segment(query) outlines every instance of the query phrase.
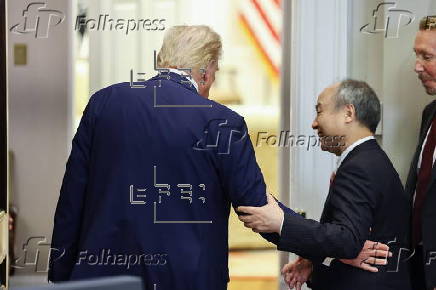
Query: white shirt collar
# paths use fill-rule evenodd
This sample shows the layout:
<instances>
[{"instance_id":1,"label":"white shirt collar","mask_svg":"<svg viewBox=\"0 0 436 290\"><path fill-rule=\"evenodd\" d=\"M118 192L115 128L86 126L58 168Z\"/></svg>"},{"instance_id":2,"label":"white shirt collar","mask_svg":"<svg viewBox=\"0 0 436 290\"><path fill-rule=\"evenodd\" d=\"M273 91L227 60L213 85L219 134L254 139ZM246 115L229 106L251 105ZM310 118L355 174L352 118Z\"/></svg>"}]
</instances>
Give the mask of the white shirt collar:
<instances>
[{"instance_id":1,"label":"white shirt collar","mask_svg":"<svg viewBox=\"0 0 436 290\"><path fill-rule=\"evenodd\" d=\"M417 168L417 172L419 172L419 170L421 167L422 161L422 157L423 151L428 139L428 136L432 128L432 126L428 129L426 137L422 144L422 146L418 161ZM436 159L436 151L435 149L433 156L433 164L435 163Z\"/></svg>"},{"instance_id":2,"label":"white shirt collar","mask_svg":"<svg viewBox=\"0 0 436 290\"><path fill-rule=\"evenodd\" d=\"M169 71L180 75L186 77L192 84L195 88L198 93L198 85L191 75L188 72L172 68L169 68Z\"/></svg>"},{"instance_id":3,"label":"white shirt collar","mask_svg":"<svg viewBox=\"0 0 436 290\"><path fill-rule=\"evenodd\" d=\"M374 136L367 136L369 137L362 138L358 140L346 148L346 151L345 149L337 160L337 164L335 172L336 172L349 153L356 147L361 144L372 139L376 139L375 138Z\"/></svg>"}]
</instances>

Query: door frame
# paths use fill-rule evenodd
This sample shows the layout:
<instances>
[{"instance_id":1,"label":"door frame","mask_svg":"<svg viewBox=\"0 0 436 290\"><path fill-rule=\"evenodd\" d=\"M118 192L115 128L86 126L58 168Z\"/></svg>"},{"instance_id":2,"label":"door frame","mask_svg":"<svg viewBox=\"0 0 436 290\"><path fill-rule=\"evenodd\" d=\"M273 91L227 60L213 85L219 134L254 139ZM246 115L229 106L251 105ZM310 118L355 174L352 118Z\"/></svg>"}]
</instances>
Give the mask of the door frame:
<instances>
[{"instance_id":1,"label":"door frame","mask_svg":"<svg viewBox=\"0 0 436 290\"><path fill-rule=\"evenodd\" d=\"M283 1L283 18L282 53L281 130L289 130L291 135L300 135L309 136L316 135L311 126L315 113L315 107L317 96L326 86L343 79L348 75L349 67L349 50L348 39L350 38L349 21L350 2L346 0L332 0L326 1L306 0ZM320 216L329 185L329 178L335 167L336 157L323 151L319 148L291 146L280 149L280 197L283 203L294 209L299 209L305 212L308 218L318 220ZM296 257L286 252L280 252L280 266ZM280 289L288 289L280 277Z\"/></svg>"},{"instance_id":2,"label":"door frame","mask_svg":"<svg viewBox=\"0 0 436 290\"><path fill-rule=\"evenodd\" d=\"M7 4L5 0L0 0L0 19L4 19L0 21L0 42L1 46L0 53L0 114L1 118L0 127L0 202L0 209L5 211L7 213L9 212L8 191L8 164L7 127L8 129L7 123L8 119L7 114L7 40L6 35L7 23L6 6ZM6 289L8 287L9 262L8 251L7 251L5 260L0 264L0 280L5 282ZM9 241L9 235L7 234L5 238L7 242L7 249L9 249L8 239ZM8 215L6 215L7 223L8 225Z\"/></svg>"}]
</instances>

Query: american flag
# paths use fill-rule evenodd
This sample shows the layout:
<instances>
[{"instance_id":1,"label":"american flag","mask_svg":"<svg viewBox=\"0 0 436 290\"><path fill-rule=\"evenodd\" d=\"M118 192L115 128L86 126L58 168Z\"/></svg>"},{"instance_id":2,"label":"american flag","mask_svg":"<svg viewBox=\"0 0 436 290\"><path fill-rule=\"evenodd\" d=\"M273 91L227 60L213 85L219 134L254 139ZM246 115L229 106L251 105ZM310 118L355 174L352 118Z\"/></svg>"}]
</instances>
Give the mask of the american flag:
<instances>
[{"instance_id":1,"label":"american flag","mask_svg":"<svg viewBox=\"0 0 436 290\"><path fill-rule=\"evenodd\" d=\"M272 72L273 76L277 77L280 71L281 55L281 41L282 15L281 0L241 0L241 4L239 14L240 21L244 29L253 41L260 52L264 61L265 61Z\"/></svg>"}]
</instances>

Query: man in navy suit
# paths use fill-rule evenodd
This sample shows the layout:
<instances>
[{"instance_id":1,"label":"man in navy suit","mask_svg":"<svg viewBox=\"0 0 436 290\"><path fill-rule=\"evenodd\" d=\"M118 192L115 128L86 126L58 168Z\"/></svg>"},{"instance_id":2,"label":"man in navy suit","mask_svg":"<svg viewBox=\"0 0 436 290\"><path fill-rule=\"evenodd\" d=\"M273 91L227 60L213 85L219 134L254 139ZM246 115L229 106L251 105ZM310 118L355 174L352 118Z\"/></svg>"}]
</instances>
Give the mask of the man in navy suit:
<instances>
[{"instance_id":1,"label":"man in navy suit","mask_svg":"<svg viewBox=\"0 0 436 290\"><path fill-rule=\"evenodd\" d=\"M232 203L234 207L242 205L262 206L267 203L266 188L261 171L257 165L254 152L243 117L224 106L208 99L209 89L214 82L222 47L219 35L206 26L178 26L170 29L166 34L156 62L160 73L154 77L133 87L128 83L115 84L99 91L92 96L85 110L73 142L55 214L49 280L56 281L74 280L92 277L128 274L142 276L146 289L170 289L225 290L229 281L228 264L228 219ZM269 235L268 239L273 240L279 236Z\"/></svg>"},{"instance_id":2,"label":"man in navy suit","mask_svg":"<svg viewBox=\"0 0 436 290\"><path fill-rule=\"evenodd\" d=\"M238 211L248 214L239 216L246 226L258 232L274 232L280 234L278 249L295 253L300 256L297 267L312 275L310 286L316 290L364 290L368 289L389 290L411 290L406 260L409 256L408 248L409 222L410 214L409 199L405 193L398 175L388 157L375 140L374 135L380 119L380 103L375 93L366 83L347 79L324 90L318 98L318 102L316 106L317 114L312 126L321 138L321 149L339 156L337 169L332 177L330 188L324 207L320 222L301 218L283 212L274 200L270 199L267 205L262 207L239 207ZM383 258L370 261L377 266L377 274L344 263L339 259L353 259L358 256L366 240L379 241L389 246L393 256L390 260ZM292 276L288 281L293 286L301 287L301 283L297 283Z\"/></svg>"}]
</instances>

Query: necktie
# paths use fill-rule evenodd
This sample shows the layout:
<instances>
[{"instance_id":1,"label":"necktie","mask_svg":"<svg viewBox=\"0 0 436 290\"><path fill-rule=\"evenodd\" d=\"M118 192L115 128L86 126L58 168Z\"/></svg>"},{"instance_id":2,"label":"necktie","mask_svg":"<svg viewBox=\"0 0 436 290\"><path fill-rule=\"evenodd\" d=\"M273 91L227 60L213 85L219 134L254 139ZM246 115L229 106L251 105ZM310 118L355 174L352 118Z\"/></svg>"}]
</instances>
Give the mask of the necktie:
<instances>
[{"instance_id":1,"label":"necktie","mask_svg":"<svg viewBox=\"0 0 436 290\"><path fill-rule=\"evenodd\" d=\"M425 199L425 195L429 185L432 171L433 157L435 149L436 141L436 116L432 122L431 129L427 137L426 143L422 152L421 165L418 174L415 199L412 217L413 245L415 246L422 241L422 211Z\"/></svg>"}]
</instances>

